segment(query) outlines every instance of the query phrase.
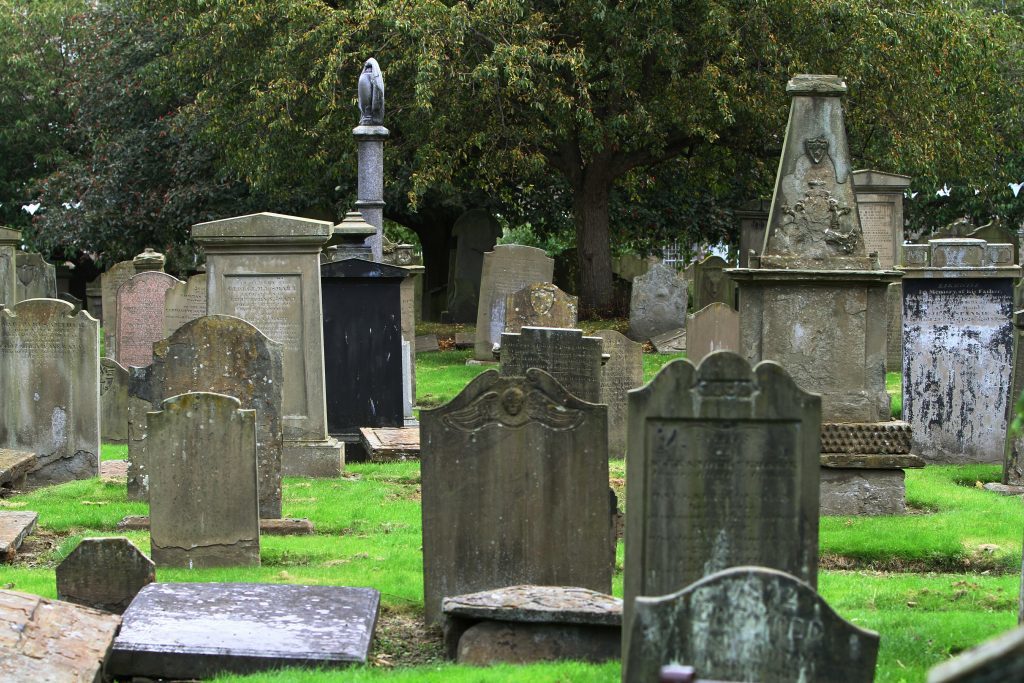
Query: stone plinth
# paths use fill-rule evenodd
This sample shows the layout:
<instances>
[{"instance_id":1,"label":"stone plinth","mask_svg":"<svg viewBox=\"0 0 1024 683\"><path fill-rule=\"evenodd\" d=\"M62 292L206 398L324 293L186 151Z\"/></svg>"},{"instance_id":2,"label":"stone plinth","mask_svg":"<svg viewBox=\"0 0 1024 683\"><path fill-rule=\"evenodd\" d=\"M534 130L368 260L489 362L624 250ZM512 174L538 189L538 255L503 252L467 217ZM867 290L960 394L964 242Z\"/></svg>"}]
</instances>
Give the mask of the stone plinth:
<instances>
[{"instance_id":1,"label":"stone plinth","mask_svg":"<svg viewBox=\"0 0 1024 683\"><path fill-rule=\"evenodd\" d=\"M343 447L327 434L321 292L319 274L319 250L333 235L332 223L270 213L261 213L195 225L192 230L193 238L207 253L208 313L237 316L252 323L268 337L284 345L283 433L284 439L282 466L285 475L338 476L343 466Z\"/></svg>"},{"instance_id":2,"label":"stone plinth","mask_svg":"<svg viewBox=\"0 0 1024 683\"><path fill-rule=\"evenodd\" d=\"M903 371L903 417L914 429L913 451L932 463L994 463L1003 461L1008 415L1010 410L1013 339L1013 279L1020 276L1020 268L1012 263L1012 244L991 244L975 238L930 240L928 244L904 246L903 317L904 366Z\"/></svg>"}]
</instances>

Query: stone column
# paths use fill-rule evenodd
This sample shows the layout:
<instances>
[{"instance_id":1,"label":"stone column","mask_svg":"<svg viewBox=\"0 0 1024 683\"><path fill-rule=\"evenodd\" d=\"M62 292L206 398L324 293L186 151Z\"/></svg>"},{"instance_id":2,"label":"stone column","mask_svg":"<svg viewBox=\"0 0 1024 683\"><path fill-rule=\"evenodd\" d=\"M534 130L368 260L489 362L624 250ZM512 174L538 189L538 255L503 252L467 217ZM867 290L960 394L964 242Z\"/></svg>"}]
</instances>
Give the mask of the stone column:
<instances>
[{"instance_id":1,"label":"stone column","mask_svg":"<svg viewBox=\"0 0 1024 683\"><path fill-rule=\"evenodd\" d=\"M358 183L356 207L366 222L375 227L377 233L367 240L372 249L374 261L382 261L383 213L385 204L383 196L383 176L384 142L389 135L388 129L381 125L359 125L352 130L356 140L358 160Z\"/></svg>"},{"instance_id":2,"label":"stone column","mask_svg":"<svg viewBox=\"0 0 1024 683\"><path fill-rule=\"evenodd\" d=\"M0 227L0 305L5 305L12 308L16 302L16 290L17 286L16 271L16 256L21 240L21 231Z\"/></svg>"}]
</instances>

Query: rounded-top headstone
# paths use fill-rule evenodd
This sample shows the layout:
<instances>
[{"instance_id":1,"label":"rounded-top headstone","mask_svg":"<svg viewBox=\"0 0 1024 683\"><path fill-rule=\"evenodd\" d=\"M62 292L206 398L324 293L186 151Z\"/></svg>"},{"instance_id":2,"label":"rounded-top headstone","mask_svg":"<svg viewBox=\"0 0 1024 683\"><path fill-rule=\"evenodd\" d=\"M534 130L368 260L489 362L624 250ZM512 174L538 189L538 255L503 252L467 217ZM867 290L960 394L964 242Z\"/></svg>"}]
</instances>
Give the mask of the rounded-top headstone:
<instances>
[{"instance_id":1,"label":"rounded-top headstone","mask_svg":"<svg viewBox=\"0 0 1024 683\"><path fill-rule=\"evenodd\" d=\"M155 581L155 564L129 540L123 537L84 538L56 568L56 579L58 598L62 600L119 614L124 612L135 596L144 586Z\"/></svg>"}]
</instances>

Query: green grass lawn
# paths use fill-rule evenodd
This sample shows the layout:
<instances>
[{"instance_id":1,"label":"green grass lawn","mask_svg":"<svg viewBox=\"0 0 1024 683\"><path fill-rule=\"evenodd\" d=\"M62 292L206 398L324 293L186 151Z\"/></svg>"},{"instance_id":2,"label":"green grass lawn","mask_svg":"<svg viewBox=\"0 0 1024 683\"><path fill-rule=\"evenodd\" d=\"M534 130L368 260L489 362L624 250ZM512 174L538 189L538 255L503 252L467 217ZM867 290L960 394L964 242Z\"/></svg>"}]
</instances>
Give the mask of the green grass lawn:
<instances>
[{"instance_id":1,"label":"green grass lawn","mask_svg":"<svg viewBox=\"0 0 1024 683\"><path fill-rule=\"evenodd\" d=\"M844 618L882 634L877 681L923 681L929 667L1015 625L1020 573L1024 510L1019 499L999 496L979 488L979 483L999 479L998 466L935 467L907 472L907 498L912 513L901 517L822 517L820 529L821 570L818 590ZM261 537L261 567L199 570L159 569L160 581L224 581L371 586L382 593L382 614L371 666L333 671L295 669L249 677L226 677L220 680L275 681L618 681L619 664L589 665L566 663L525 667L505 666L477 669L442 662L438 634L422 627L422 568L418 462L383 464L350 464L342 478L316 480L289 478L284 481L284 516L310 518L317 527L314 537ZM40 514L40 527L14 565L0 565L0 585L55 598L54 568L83 536L125 535L148 553L148 532L119 533L115 525L127 514L147 514L147 504L127 501L123 485L89 479L0 500L0 509L32 509ZM438 405L454 395L484 367L464 365L469 352L421 353L417 363L421 405ZM611 482L623 500L624 462L611 461ZM646 380L672 358L650 354L644 356ZM622 592L622 545L620 541L613 593ZM106 445L103 459L124 458L126 447Z\"/></svg>"}]
</instances>

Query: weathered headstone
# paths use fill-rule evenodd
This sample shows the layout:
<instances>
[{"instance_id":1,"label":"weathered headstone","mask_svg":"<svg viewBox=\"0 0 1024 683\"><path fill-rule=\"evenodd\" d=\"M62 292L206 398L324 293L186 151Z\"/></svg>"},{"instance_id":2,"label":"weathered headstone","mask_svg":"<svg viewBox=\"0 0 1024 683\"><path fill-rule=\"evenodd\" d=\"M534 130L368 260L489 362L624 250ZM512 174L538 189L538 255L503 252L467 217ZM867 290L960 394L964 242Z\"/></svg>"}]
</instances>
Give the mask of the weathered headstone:
<instances>
[{"instance_id":1,"label":"weathered headstone","mask_svg":"<svg viewBox=\"0 0 1024 683\"><path fill-rule=\"evenodd\" d=\"M602 340L598 337L584 336L581 330L537 327L523 327L519 333L504 333L501 338L501 361L500 370L502 375L525 376L529 368L539 368L549 374L574 396L590 403L599 403L601 398Z\"/></svg>"},{"instance_id":2,"label":"weathered headstone","mask_svg":"<svg viewBox=\"0 0 1024 683\"><path fill-rule=\"evenodd\" d=\"M160 455L148 459L152 559L157 566L198 568L222 566L256 566L260 565L255 410L242 410L237 398L205 392L179 395L163 401L160 410L147 414L147 452Z\"/></svg>"},{"instance_id":3,"label":"weathered headstone","mask_svg":"<svg viewBox=\"0 0 1024 683\"><path fill-rule=\"evenodd\" d=\"M686 662L707 678L724 681L756 681L760 683L825 682L870 683L874 678L880 636L845 621L807 584L786 573L767 568L747 566L718 572L671 594L658 597L641 597L636 600L636 613L632 623L624 626L623 683L644 683L657 680L660 667L670 663Z\"/></svg>"},{"instance_id":4,"label":"weathered headstone","mask_svg":"<svg viewBox=\"0 0 1024 683\"><path fill-rule=\"evenodd\" d=\"M656 352L660 354L684 353L687 349L686 327L679 327L654 336L650 340L650 342Z\"/></svg>"},{"instance_id":5,"label":"weathered headstone","mask_svg":"<svg viewBox=\"0 0 1024 683\"><path fill-rule=\"evenodd\" d=\"M899 255L903 240L904 215L903 208L904 193L911 183L911 178L907 176L882 172L874 170L858 170L851 173L864 240L866 253L877 253L880 265L883 269L891 269L900 263Z\"/></svg>"},{"instance_id":6,"label":"weathered headstone","mask_svg":"<svg viewBox=\"0 0 1024 683\"><path fill-rule=\"evenodd\" d=\"M726 275L724 271L728 266L727 262L719 256L711 255L694 265L693 295L693 309L699 311L716 302L725 304L731 308L736 307L736 286L734 281Z\"/></svg>"},{"instance_id":7,"label":"weathered headstone","mask_svg":"<svg viewBox=\"0 0 1024 683\"><path fill-rule=\"evenodd\" d=\"M153 344L164 337L164 305L165 293L181 281L157 269L138 273L122 284L117 293L117 303L116 360L123 366L145 367L152 362Z\"/></svg>"},{"instance_id":8,"label":"weathered headstone","mask_svg":"<svg viewBox=\"0 0 1024 683\"><path fill-rule=\"evenodd\" d=\"M421 412L421 460L425 607L427 623L436 624L440 619L442 598L519 584L578 586L609 594L613 567L608 480L606 407L579 401L542 370L530 369L525 376L504 377L492 370L478 376L448 405Z\"/></svg>"},{"instance_id":9,"label":"weathered headstone","mask_svg":"<svg viewBox=\"0 0 1024 683\"><path fill-rule=\"evenodd\" d=\"M284 441L282 467L284 474L300 476L338 476L344 463L343 446L327 434L321 292L319 276L319 256L321 247L333 234L332 223L270 213L260 213L195 225L192 230L193 239L206 250L207 260L209 314L233 315L249 321L270 338L283 344L284 359L283 420Z\"/></svg>"},{"instance_id":10,"label":"weathered headstone","mask_svg":"<svg viewBox=\"0 0 1024 683\"><path fill-rule=\"evenodd\" d=\"M763 362L753 369L739 354L718 351L696 366L683 358L666 365L649 384L630 393L627 468L628 487L625 571L625 612L628 625L635 597L668 594L709 574L736 565L758 565L786 571L815 586L818 560L819 476L821 399L800 389L780 365Z\"/></svg>"},{"instance_id":11,"label":"weathered headstone","mask_svg":"<svg viewBox=\"0 0 1024 683\"><path fill-rule=\"evenodd\" d=\"M28 485L37 486L97 476L100 447L98 322L83 310L74 315L71 303L52 299L26 300L0 311L0 447L32 451L39 457L28 477Z\"/></svg>"},{"instance_id":12,"label":"weathered headstone","mask_svg":"<svg viewBox=\"0 0 1024 683\"><path fill-rule=\"evenodd\" d=\"M190 277L187 281L175 283L165 291L164 306L164 316L163 337L165 338L187 323L200 317L207 315L207 275L203 273Z\"/></svg>"},{"instance_id":13,"label":"weathered headstone","mask_svg":"<svg viewBox=\"0 0 1024 683\"><path fill-rule=\"evenodd\" d=\"M725 303L716 302L708 305L687 316L686 333L686 344L687 358L697 364L706 356L715 351L724 350L740 352L740 326L739 313Z\"/></svg>"},{"instance_id":14,"label":"weathered headstone","mask_svg":"<svg viewBox=\"0 0 1024 683\"><path fill-rule=\"evenodd\" d=\"M261 518L281 518L282 398L283 374L281 345L269 339L249 322L231 316L213 315L198 318L185 324L170 336L154 345L154 356L150 378L154 389L153 404L158 406L160 401L189 392L209 392L230 396L239 400L242 408L256 410L259 509ZM162 455L147 448L143 456L148 460Z\"/></svg>"},{"instance_id":15,"label":"weathered headstone","mask_svg":"<svg viewBox=\"0 0 1024 683\"><path fill-rule=\"evenodd\" d=\"M506 297L530 284L551 282L553 276L554 260L546 256L542 249L518 245L496 245L493 251L484 254L480 286L479 302L476 323L476 338L474 348L474 359L487 361L492 360L492 347L499 343L505 324L505 313Z\"/></svg>"},{"instance_id":16,"label":"weathered headstone","mask_svg":"<svg viewBox=\"0 0 1024 683\"><path fill-rule=\"evenodd\" d=\"M102 320L102 294L101 279L98 277L86 285L86 308L91 315L98 320Z\"/></svg>"},{"instance_id":17,"label":"weathered headstone","mask_svg":"<svg viewBox=\"0 0 1024 683\"><path fill-rule=\"evenodd\" d=\"M762 252L771 204L770 200L764 199L756 199L747 202L734 212L740 223L740 245L738 258L739 268L749 268L749 257L752 250L757 256Z\"/></svg>"},{"instance_id":18,"label":"weathered headstone","mask_svg":"<svg viewBox=\"0 0 1024 683\"><path fill-rule=\"evenodd\" d=\"M17 281L16 258L21 240L21 231L0 227L0 304L10 307L17 303Z\"/></svg>"},{"instance_id":19,"label":"weathered headstone","mask_svg":"<svg viewBox=\"0 0 1024 683\"><path fill-rule=\"evenodd\" d=\"M608 437L610 458L625 457L627 441L628 391L643 386L643 369L642 346L614 330L600 330L593 335L602 338L602 352L609 357L601 369L601 381L600 402L608 406Z\"/></svg>"},{"instance_id":20,"label":"weathered headstone","mask_svg":"<svg viewBox=\"0 0 1024 683\"><path fill-rule=\"evenodd\" d=\"M0 590L0 630L5 635L0 640L0 680L13 682L30 681L99 681L103 679L104 664L121 621L119 616L65 602L46 599L35 595L8 590Z\"/></svg>"},{"instance_id":21,"label":"weathered headstone","mask_svg":"<svg viewBox=\"0 0 1024 683\"><path fill-rule=\"evenodd\" d=\"M100 275L101 293L102 325L104 337L104 355L109 358L116 358L117 300L117 292L121 285L137 273L133 261L129 260L116 263Z\"/></svg>"},{"instance_id":22,"label":"weathered headstone","mask_svg":"<svg viewBox=\"0 0 1024 683\"><path fill-rule=\"evenodd\" d=\"M984 642L959 654L955 657L937 665L930 670L927 677L927 683L999 683L1024 680L1024 627L1019 627Z\"/></svg>"},{"instance_id":23,"label":"weathered headstone","mask_svg":"<svg viewBox=\"0 0 1024 683\"><path fill-rule=\"evenodd\" d=\"M278 669L284 666L333 667L366 663L379 612L380 593L372 588L241 583L157 583L144 587L123 616L123 625L113 645L108 672L120 678L144 677L151 679L207 679L223 673L245 674Z\"/></svg>"},{"instance_id":24,"label":"weathered headstone","mask_svg":"<svg viewBox=\"0 0 1024 683\"><path fill-rule=\"evenodd\" d=\"M56 274L55 265L46 262L40 254L18 251L16 258L17 281L16 286L16 297L18 301L36 298L57 298Z\"/></svg>"},{"instance_id":25,"label":"weathered headstone","mask_svg":"<svg viewBox=\"0 0 1024 683\"><path fill-rule=\"evenodd\" d=\"M903 316L904 322L903 418L912 426L914 450L927 461L944 463L1001 462L1005 443L1011 380L1013 333L1012 311L1013 279L1020 276L1020 268L1012 263L1012 245L993 245L976 239L938 239L923 245L904 246Z\"/></svg>"},{"instance_id":26,"label":"weathered headstone","mask_svg":"<svg viewBox=\"0 0 1024 683\"><path fill-rule=\"evenodd\" d=\"M129 375L127 370L117 362L109 358L100 358L100 423L101 435L103 443L124 444L128 443L128 393Z\"/></svg>"},{"instance_id":27,"label":"weathered headstone","mask_svg":"<svg viewBox=\"0 0 1024 683\"><path fill-rule=\"evenodd\" d=\"M576 296L569 295L553 284L549 283L534 283L506 297L505 332L517 333L524 327L576 328L578 324L578 300Z\"/></svg>"},{"instance_id":28,"label":"weathered headstone","mask_svg":"<svg viewBox=\"0 0 1024 683\"><path fill-rule=\"evenodd\" d=\"M645 275L637 277L633 282L630 307L629 337L637 341L645 341L662 333L681 327L685 324L687 308L687 282L675 269L660 262L651 267Z\"/></svg>"},{"instance_id":29,"label":"weathered headstone","mask_svg":"<svg viewBox=\"0 0 1024 683\"><path fill-rule=\"evenodd\" d=\"M452 237L457 241L454 260L451 266L451 274L447 302L447 317L452 322L474 322L478 311L482 270L485 253L493 250L497 239L502 235L501 225L487 212L480 209L472 209L462 214L456 221L452 230Z\"/></svg>"},{"instance_id":30,"label":"weathered headstone","mask_svg":"<svg viewBox=\"0 0 1024 683\"><path fill-rule=\"evenodd\" d=\"M128 400L128 450L127 495L129 500L148 501L149 489L149 479L145 449L147 441L147 413L159 407L159 402L154 399L156 394L153 384L150 380L151 366L143 368L133 367L128 368L129 377Z\"/></svg>"},{"instance_id":31,"label":"weathered headstone","mask_svg":"<svg viewBox=\"0 0 1024 683\"><path fill-rule=\"evenodd\" d=\"M56 584L59 599L97 609L120 614L128 607L132 600L144 586L155 581L155 564L125 537L84 538L56 568Z\"/></svg>"},{"instance_id":32,"label":"weathered headstone","mask_svg":"<svg viewBox=\"0 0 1024 683\"><path fill-rule=\"evenodd\" d=\"M886 372L902 372L903 356L903 341L902 336L903 328L903 302L902 283L893 283L888 286L886 295L887 309L887 343Z\"/></svg>"}]
</instances>

